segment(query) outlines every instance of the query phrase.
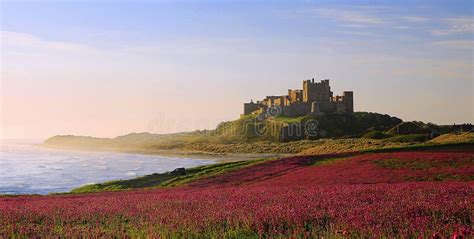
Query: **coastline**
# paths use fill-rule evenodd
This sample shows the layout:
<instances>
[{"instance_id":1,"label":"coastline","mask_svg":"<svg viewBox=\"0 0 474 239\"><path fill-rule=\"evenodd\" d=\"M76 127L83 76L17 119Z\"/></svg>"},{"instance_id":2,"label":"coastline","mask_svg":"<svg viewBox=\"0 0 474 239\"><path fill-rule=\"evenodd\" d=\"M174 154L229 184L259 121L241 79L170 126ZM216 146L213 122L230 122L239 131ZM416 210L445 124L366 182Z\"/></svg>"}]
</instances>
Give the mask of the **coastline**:
<instances>
[{"instance_id":1,"label":"coastline","mask_svg":"<svg viewBox=\"0 0 474 239\"><path fill-rule=\"evenodd\" d=\"M74 150L86 152L101 152L124 153L133 154L150 155L154 155L168 157L188 158L198 160L213 160L217 163L230 162L251 160L262 159L275 158L279 158L290 157L298 154L288 154L268 153L264 154L254 153L249 153L245 154L239 153L218 153L199 151L192 151L175 149L163 150L147 150L131 149L99 148L95 149L89 148L58 146L48 145L42 144L38 144L39 147L61 150Z\"/></svg>"},{"instance_id":2,"label":"coastline","mask_svg":"<svg viewBox=\"0 0 474 239\"><path fill-rule=\"evenodd\" d=\"M201 160L210 160L214 162L209 165L217 165L229 163L237 163L242 162L253 164L252 162L258 162L262 160L284 158L301 155L297 153L291 154L286 154L270 153L266 154L252 153L248 154L236 153L220 153L197 151L193 151L180 149L158 150L141 150L126 148L109 148L99 147L95 148L77 147L70 147L63 145L58 145L36 144L37 147L48 149L87 152L103 152L116 153L160 156L186 159ZM472 143L467 142L463 143L454 143L443 145L406 145L401 147L387 148L368 149L353 152L362 153L369 153L414 150L439 150L449 148L454 148L471 151L473 150ZM117 180L122 182L139 181L143 178L157 177L153 175L163 174L167 174L171 171L164 173L157 173L147 174L143 176L131 178L132 179ZM109 180L96 183L98 185L113 182ZM351 152L342 151L338 153L349 153ZM315 154L307 154L310 155L321 155L315 152ZM72 193L72 191L66 192L64 194ZM17 195L29 195L27 194L14 194ZM84 187L84 184L83 186L75 188L76 189ZM51 193L55 195L59 193Z\"/></svg>"},{"instance_id":3,"label":"coastline","mask_svg":"<svg viewBox=\"0 0 474 239\"><path fill-rule=\"evenodd\" d=\"M265 158L278 158L289 157L297 155L313 155L356 152L366 152L390 150L397 150L402 148L437 147L448 144L470 144L474 143L474 133L453 133L440 136L432 140L424 141L412 141L410 137L402 135L394 141L392 138L384 139L358 138L341 138L339 139L329 138L314 140L306 140L286 142L264 142L266 141L248 143L244 142L237 142L228 144L216 143L200 143L194 144L190 142L183 144L176 143L171 145L159 144L155 147L149 143L144 143L138 144L133 141L127 145L123 143L118 144L110 143L105 144L101 143L94 143L94 141L88 138L77 141L72 140L68 141L58 140L54 142L48 142L48 140L38 145L40 147L63 150L74 150L94 152L108 152L150 155L157 155L171 157L184 157L194 159L199 159L214 160L218 162L223 162L249 160ZM74 139L75 136L69 136Z\"/></svg>"}]
</instances>

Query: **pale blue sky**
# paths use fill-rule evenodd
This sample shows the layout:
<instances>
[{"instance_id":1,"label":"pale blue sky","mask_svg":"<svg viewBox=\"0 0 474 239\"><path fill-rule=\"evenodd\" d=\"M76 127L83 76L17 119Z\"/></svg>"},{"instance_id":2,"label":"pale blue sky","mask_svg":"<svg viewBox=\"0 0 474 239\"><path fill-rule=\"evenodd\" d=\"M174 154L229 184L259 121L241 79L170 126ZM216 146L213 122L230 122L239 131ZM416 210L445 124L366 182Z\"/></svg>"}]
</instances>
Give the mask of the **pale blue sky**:
<instances>
[{"instance_id":1,"label":"pale blue sky","mask_svg":"<svg viewBox=\"0 0 474 239\"><path fill-rule=\"evenodd\" d=\"M354 90L356 110L386 113L405 119L448 124L474 121L473 77L474 32L473 1L440 1L1 1L2 119L2 138L43 138L56 134L74 134L104 136L114 136L130 132L148 131L164 133L214 127L218 122L237 118L241 112L243 102L269 95L285 94L288 88L301 88L301 80L314 77L318 79L329 78L334 92L339 95L343 90Z\"/></svg>"}]
</instances>

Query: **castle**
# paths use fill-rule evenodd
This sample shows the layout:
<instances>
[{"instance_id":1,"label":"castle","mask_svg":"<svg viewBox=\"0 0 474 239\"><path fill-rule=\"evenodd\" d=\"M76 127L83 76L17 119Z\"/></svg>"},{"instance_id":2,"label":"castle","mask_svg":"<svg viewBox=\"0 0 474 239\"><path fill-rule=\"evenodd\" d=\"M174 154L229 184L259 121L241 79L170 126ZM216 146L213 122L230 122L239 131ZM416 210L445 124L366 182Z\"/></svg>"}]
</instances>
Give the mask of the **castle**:
<instances>
[{"instance_id":1,"label":"castle","mask_svg":"<svg viewBox=\"0 0 474 239\"><path fill-rule=\"evenodd\" d=\"M315 82L314 79L303 81L303 89L292 90L288 89L288 95L276 96L267 96L264 100L255 102L244 103L244 111L243 115L256 114L260 114L272 109L274 116L278 115L289 117L296 117L314 114L331 113L350 113L354 112L353 99L353 91L344 91L342 96L337 95L333 97L333 93L330 88L328 78L319 82Z\"/></svg>"}]
</instances>

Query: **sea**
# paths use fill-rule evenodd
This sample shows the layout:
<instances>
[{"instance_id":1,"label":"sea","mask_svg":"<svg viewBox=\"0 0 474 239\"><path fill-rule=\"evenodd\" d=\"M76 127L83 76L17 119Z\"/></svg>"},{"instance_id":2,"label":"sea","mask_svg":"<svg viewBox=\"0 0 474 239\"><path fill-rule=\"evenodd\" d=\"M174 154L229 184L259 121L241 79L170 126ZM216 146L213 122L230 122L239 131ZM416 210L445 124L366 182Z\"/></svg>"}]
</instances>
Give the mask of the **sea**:
<instances>
[{"instance_id":1,"label":"sea","mask_svg":"<svg viewBox=\"0 0 474 239\"><path fill-rule=\"evenodd\" d=\"M207 159L198 159L179 157L108 152L91 152L68 150L62 150L46 148L41 146L41 141L27 140L29 141L3 140L0 146L0 195L5 194L44 194L68 192L80 186L113 180L128 179L149 174L166 172L181 167L187 168L215 163L215 161Z\"/></svg>"}]
</instances>

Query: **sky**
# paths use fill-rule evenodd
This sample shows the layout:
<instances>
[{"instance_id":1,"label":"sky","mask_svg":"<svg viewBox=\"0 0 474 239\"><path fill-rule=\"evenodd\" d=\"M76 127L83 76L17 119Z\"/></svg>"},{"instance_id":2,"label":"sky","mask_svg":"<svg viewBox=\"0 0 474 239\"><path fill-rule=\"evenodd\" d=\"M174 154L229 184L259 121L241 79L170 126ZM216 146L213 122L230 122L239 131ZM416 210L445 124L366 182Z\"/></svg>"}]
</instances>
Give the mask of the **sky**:
<instances>
[{"instance_id":1,"label":"sky","mask_svg":"<svg viewBox=\"0 0 474 239\"><path fill-rule=\"evenodd\" d=\"M44 139L59 134L85 135L103 137L113 137L133 132L167 133L214 128L219 122L237 119L243 110L243 103L270 95L286 94L288 89L301 89L303 80L313 78L317 80L329 79L333 93L340 94L346 90L354 91L355 110L389 114L403 119L446 124L474 122L474 60L474 2L470 0L382 1L119 1L0 1L1 139Z\"/></svg>"}]
</instances>

